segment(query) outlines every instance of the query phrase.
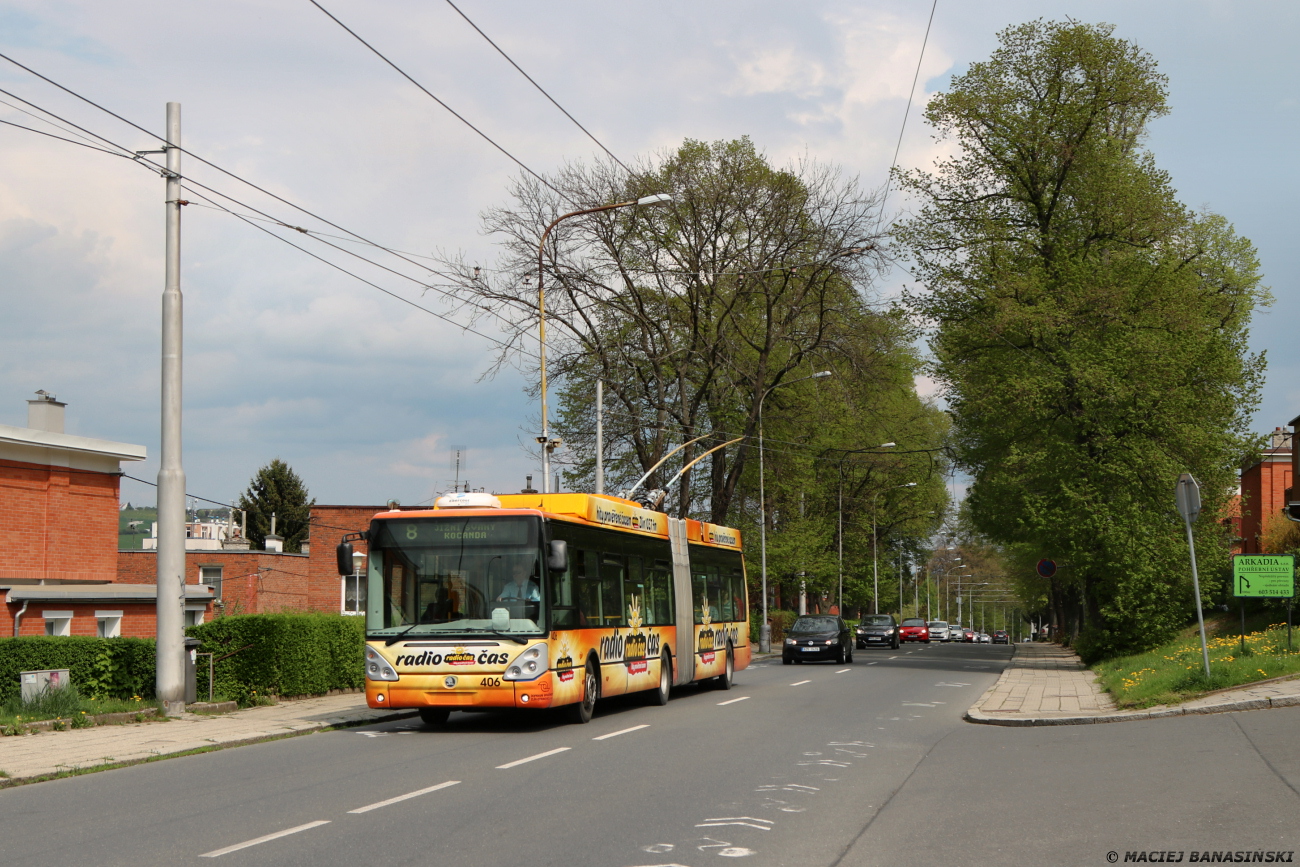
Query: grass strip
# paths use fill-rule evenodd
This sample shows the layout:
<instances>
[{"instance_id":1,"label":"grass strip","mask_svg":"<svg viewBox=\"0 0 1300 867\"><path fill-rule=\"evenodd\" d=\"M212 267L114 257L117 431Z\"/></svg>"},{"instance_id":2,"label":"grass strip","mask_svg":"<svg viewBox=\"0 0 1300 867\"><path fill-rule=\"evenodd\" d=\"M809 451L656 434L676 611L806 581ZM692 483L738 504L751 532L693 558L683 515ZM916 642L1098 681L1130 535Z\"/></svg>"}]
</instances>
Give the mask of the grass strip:
<instances>
[{"instance_id":1,"label":"grass strip","mask_svg":"<svg viewBox=\"0 0 1300 867\"><path fill-rule=\"evenodd\" d=\"M1144 653L1114 658L1092 665L1100 684L1112 697L1119 708L1128 709L1177 704L1217 691L1245 686L1261 681L1300 674L1300 631L1294 635L1293 651L1287 649L1287 630L1285 624L1276 624L1245 634L1244 653L1240 635L1224 632L1207 639L1211 677L1206 679L1197 629L1193 628L1171 642Z\"/></svg>"}]
</instances>

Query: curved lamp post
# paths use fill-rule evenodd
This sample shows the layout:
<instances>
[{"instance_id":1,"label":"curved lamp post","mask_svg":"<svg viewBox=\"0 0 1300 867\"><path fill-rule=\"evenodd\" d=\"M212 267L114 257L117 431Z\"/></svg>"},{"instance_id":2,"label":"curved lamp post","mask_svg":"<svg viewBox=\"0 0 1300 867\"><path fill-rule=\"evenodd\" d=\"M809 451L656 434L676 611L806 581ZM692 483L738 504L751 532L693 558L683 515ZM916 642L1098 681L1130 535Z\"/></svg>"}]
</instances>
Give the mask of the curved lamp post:
<instances>
[{"instance_id":1,"label":"curved lamp post","mask_svg":"<svg viewBox=\"0 0 1300 867\"><path fill-rule=\"evenodd\" d=\"M543 254L546 240L551 230L563 220L577 216L627 207L652 205L671 202L672 196L666 193L659 193L634 200L579 210L564 214L552 221L543 232L538 247L539 342L541 415L542 433L536 440L542 447L543 468L541 493L548 493L550 484L550 453L561 441L549 439L547 397L546 351Z\"/></svg>"},{"instance_id":2,"label":"curved lamp post","mask_svg":"<svg viewBox=\"0 0 1300 867\"><path fill-rule=\"evenodd\" d=\"M758 407L760 476L760 532L761 566L762 620L760 627L760 652L770 652L770 626L768 619L766 552L766 506L765 501L763 427L762 414L763 403L768 395L776 388L812 379L820 379L833 375L833 371L825 370L803 377L774 384L766 389L760 398Z\"/></svg>"}]
</instances>

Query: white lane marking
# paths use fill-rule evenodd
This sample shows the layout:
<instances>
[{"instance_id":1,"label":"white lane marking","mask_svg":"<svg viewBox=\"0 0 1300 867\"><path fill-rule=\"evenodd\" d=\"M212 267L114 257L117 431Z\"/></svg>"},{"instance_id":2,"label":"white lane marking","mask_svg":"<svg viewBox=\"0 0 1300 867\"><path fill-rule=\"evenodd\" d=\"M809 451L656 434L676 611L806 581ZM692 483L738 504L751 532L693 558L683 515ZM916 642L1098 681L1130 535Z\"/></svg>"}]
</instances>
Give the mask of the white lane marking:
<instances>
[{"instance_id":1,"label":"white lane marking","mask_svg":"<svg viewBox=\"0 0 1300 867\"><path fill-rule=\"evenodd\" d=\"M941 682L936 684L936 686L943 687L962 687L969 686L969 683L957 682Z\"/></svg>"},{"instance_id":2,"label":"white lane marking","mask_svg":"<svg viewBox=\"0 0 1300 867\"><path fill-rule=\"evenodd\" d=\"M935 705L930 703L918 702L908 702L906 701L901 703L903 706L924 707L935 707Z\"/></svg>"},{"instance_id":3,"label":"white lane marking","mask_svg":"<svg viewBox=\"0 0 1300 867\"><path fill-rule=\"evenodd\" d=\"M749 696L743 696L737 698L718 703L718 706L723 706L728 705L749 699Z\"/></svg>"},{"instance_id":4,"label":"white lane marking","mask_svg":"<svg viewBox=\"0 0 1300 867\"><path fill-rule=\"evenodd\" d=\"M811 682L811 680L804 680L795 683L789 684L792 686L796 686L806 684Z\"/></svg>"},{"instance_id":5,"label":"white lane marking","mask_svg":"<svg viewBox=\"0 0 1300 867\"><path fill-rule=\"evenodd\" d=\"M767 831L772 830L772 822L768 820L742 816L743 817L728 817L709 819L702 823L697 823L695 827L742 826Z\"/></svg>"},{"instance_id":6,"label":"white lane marking","mask_svg":"<svg viewBox=\"0 0 1300 867\"><path fill-rule=\"evenodd\" d=\"M350 814L359 814L364 813L393 804L456 785L461 781L447 781L440 784L398 796L349 811Z\"/></svg>"},{"instance_id":7,"label":"white lane marking","mask_svg":"<svg viewBox=\"0 0 1300 867\"><path fill-rule=\"evenodd\" d=\"M202 854L200 857L213 858L236 851L264 843L329 823L329 820L318 820L227 847Z\"/></svg>"},{"instance_id":8,"label":"white lane marking","mask_svg":"<svg viewBox=\"0 0 1300 867\"><path fill-rule=\"evenodd\" d=\"M844 673L849 672L853 669L849 669L845 669L839 670L834 673Z\"/></svg>"},{"instance_id":9,"label":"white lane marking","mask_svg":"<svg viewBox=\"0 0 1300 867\"><path fill-rule=\"evenodd\" d=\"M496 767L496 769L508 769L530 762L570 750L570 747L563 747L555 749L501 765Z\"/></svg>"},{"instance_id":10,"label":"white lane marking","mask_svg":"<svg viewBox=\"0 0 1300 867\"><path fill-rule=\"evenodd\" d=\"M888 658L891 660L893 660L898 658L898 656L892 656Z\"/></svg>"},{"instance_id":11,"label":"white lane marking","mask_svg":"<svg viewBox=\"0 0 1300 867\"><path fill-rule=\"evenodd\" d=\"M873 662L866 663L869 665L874 665L879 663L877 661L873 661Z\"/></svg>"},{"instance_id":12,"label":"white lane marking","mask_svg":"<svg viewBox=\"0 0 1300 867\"><path fill-rule=\"evenodd\" d=\"M649 724L642 724L600 736L593 737L592 740L600 741L649 727Z\"/></svg>"}]
</instances>

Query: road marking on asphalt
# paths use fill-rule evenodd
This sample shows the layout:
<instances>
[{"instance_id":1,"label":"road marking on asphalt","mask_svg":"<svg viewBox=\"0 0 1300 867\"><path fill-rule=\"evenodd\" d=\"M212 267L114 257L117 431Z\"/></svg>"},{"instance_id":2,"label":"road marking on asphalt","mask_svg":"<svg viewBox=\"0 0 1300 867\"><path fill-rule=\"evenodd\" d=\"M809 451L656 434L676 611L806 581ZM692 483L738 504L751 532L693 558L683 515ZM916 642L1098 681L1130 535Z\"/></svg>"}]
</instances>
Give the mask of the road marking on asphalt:
<instances>
[{"instance_id":1,"label":"road marking on asphalt","mask_svg":"<svg viewBox=\"0 0 1300 867\"><path fill-rule=\"evenodd\" d=\"M708 819L703 823L697 823L694 827L716 827L734 825L754 828L759 830L770 831L774 822L770 820L743 816L741 817L727 817Z\"/></svg>"},{"instance_id":2,"label":"road marking on asphalt","mask_svg":"<svg viewBox=\"0 0 1300 867\"><path fill-rule=\"evenodd\" d=\"M592 740L600 741L649 727L649 724L643 724L592 738Z\"/></svg>"},{"instance_id":3,"label":"road marking on asphalt","mask_svg":"<svg viewBox=\"0 0 1300 867\"><path fill-rule=\"evenodd\" d=\"M732 704L749 699L749 696L744 696L721 702L718 703L718 706L723 706Z\"/></svg>"},{"instance_id":4,"label":"road marking on asphalt","mask_svg":"<svg viewBox=\"0 0 1300 867\"><path fill-rule=\"evenodd\" d=\"M393 804L456 785L461 781L447 781L440 784L398 796L349 811L350 814L361 814Z\"/></svg>"},{"instance_id":5,"label":"road marking on asphalt","mask_svg":"<svg viewBox=\"0 0 1300 867\"><path fill-rule=\"evenodd\" d=\"M811 680L804 680L795 683L789 684L792 686L796 686L806 684L811 682Z\"/></svg>"},{"instance_id":6,"label":"road marking on asphalt","mask_svg":"<svg viewBox=\"0 0 1300 867\"><path fill-rule=\"evenodd\" d=\"M840 670L839 670L834 673L844 673L849 672L853 669L849 669L848 668Z\"/></svg>"},{"instance_id":7,"label":"road marking on asphalt","mask_svg":"<svg viewBox=\"0 0 1300 867\"><path fill-rule=\"evenodd\" d=\"M501 765L496 767L496 769L508 769L530 762L570 750L570 747L562 747Z\"/></svg>"},{"instance_id":8,"label":"road marking on asphalt","mask_svg":"<svg viewBox=\"0 0 1300 867\"><path fill-rule=\"evenodd\" d=\"M898 658L898 656L892 656L888 658L891 660L893 660Z\"/></svg>"},{"instance_id":9,"label":"road marking on asphalt","mask_svg":"<svg viewBox=\"0 0 1300 867\"><path fill-rule=\"evenodd\" d=\"M906 701L902 702L902 706L925 707L935 707L935 705L930 703L916 702L911 702Z\"/></svg>"},{"instance_id":10,"label":"road marking on asphalt","mask_svg":"<svg viewBox=\"0 0 1300 867\"><path fill-rule=\"evenodd\" d=\"M970 685L969 683L959 682L941 682L936 684L936 686L943 687L965 687Z\"/></svg>"},{"instance_id":11,"label":"road marking on asphalt","mask_svg":"<svg viewBox=\"0 0 1300 867\"><path fill-rule=\"evenodd\" d=\"M264 843L329 823L329 820L318 820L227 847L202 854L200 857L215 858L236 851Z\"/></svg>"},{"instance_id":12,"label":"road marking on asphalt","mask_svg":"<svg viewBox=\"0 0 1300 867\"><path fill-rule=\"evenodd\" d=\"M867 665L874 665L879 663L876 661L871 662L867 663Z\"/></svg>"}]
</instances>

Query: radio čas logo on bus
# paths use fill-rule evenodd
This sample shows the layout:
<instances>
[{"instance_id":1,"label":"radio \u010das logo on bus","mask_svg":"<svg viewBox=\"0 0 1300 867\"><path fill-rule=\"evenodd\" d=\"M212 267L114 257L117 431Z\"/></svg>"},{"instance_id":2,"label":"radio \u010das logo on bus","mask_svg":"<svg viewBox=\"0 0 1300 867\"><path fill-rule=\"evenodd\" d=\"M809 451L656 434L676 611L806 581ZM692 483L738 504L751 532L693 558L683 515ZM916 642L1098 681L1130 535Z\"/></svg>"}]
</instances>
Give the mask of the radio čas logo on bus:
<instances>
[{"instance_id":1,"label":"radio \u010das logo on bus","mask_svg":"<svg viewBox=\"0 0 1300 867\"><path fill-rule=\"evenodd\" d=\"M629 604L629 612L628 623L632 630L625 640L623 652L623 658L629 674L640 674L648 671L647 656L648 643L646 635L640 632L640 628L643 622L641 615L641 603L637 596L631 594Z\"/></svg>"},{"instance_id":2,"label":"radio \u010das logo on bus","mask_svg":"<svg viewBox=\"0 0 1300 867\"><path fill-rule=\"evenodd\" d=\"M707 594L702 596L701 617L702 627L698 635L698 647L701 663L710 664L715 660L715 633L711 626L712 619Z\"/></svg>"},{"instance_id":3,"label":"radio \u010das logo on bus","mask_svg":"<svg viewBox=\"0 0 1300 867\"><path fill-rule=\"evenodd\" d=\"M554 669L559 680L565 683L572 681L574 677L574 662L572 658L570 649L566 641L559 645L559 651L560 655L555 662Z\"/></svg>"},{"instance_id":4,"label":"radio \u010das logo on bus","mask_svg":"<svg viewBox=\"0 0 1300 867\"><path fill-rule=\"evenodd\" d=\"M454 652L445 656L443 661L450 665L472 665L476 662L473 654L466 651L465 647L461 646L456 646Z\"/></svg>"}]
</instances>

